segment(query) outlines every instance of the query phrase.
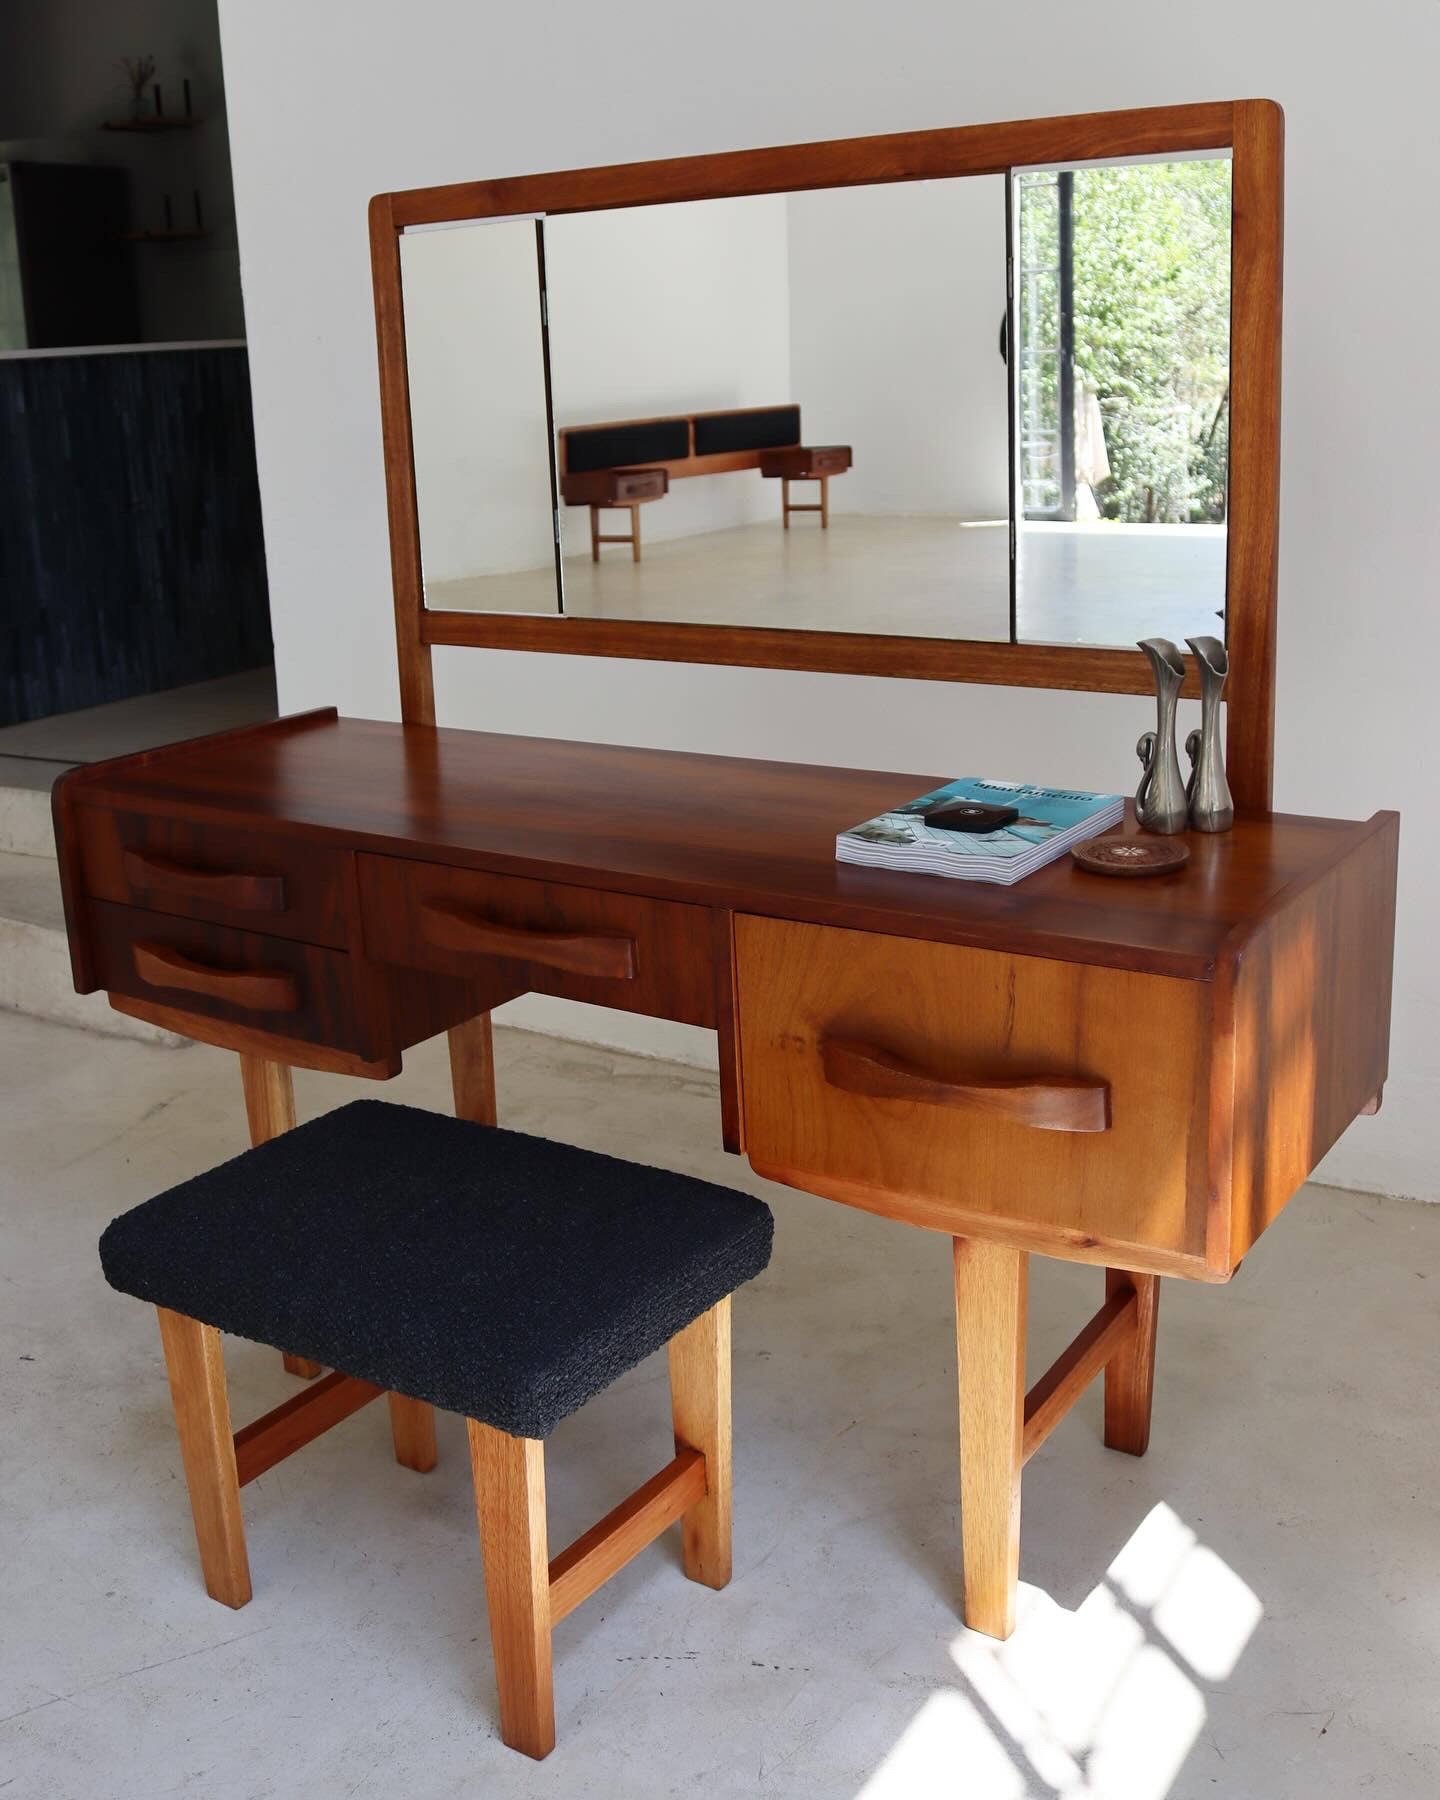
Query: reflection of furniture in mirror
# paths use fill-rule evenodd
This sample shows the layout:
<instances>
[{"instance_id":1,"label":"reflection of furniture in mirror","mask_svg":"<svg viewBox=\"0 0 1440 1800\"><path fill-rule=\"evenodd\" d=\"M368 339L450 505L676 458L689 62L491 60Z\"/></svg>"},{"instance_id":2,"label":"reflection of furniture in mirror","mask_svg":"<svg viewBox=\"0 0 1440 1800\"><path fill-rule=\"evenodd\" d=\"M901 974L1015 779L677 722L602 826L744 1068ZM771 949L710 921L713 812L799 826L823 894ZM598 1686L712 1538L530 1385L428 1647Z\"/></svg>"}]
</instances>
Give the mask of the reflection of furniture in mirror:
<instances>
[{"instance_id":1,"label":"reflection of furniture in mirror","mask_svg":"<svg viewBox=\"0 0 1440 1800\"><path fill-rule=\"evenodd\" d=\"M819 512L822 529L829 529L828 487L830 476L845 472L853 465L851 446L831 445L810 447L798 446L766 453L760 461L760 473L767 478L779 478L782 483L782 514L784 529L789 530L791 514L797 512ZM819 484L819 504L795 504L790 499L791 481L814 481Z\"/></svg>"},{"instance_id":2,"label":"reflection of furniture in mirror","mask_svg":"<svg viewBox=\"0 0 1440 1800\"><path fill-rule=\"evenodd\" d=\"M641 504L664 497L670 483L664 468L616 468L594 470L563 475L561 479L561 494L567 505L588 505L590 515L592 560L599 561L600 545L606 543L630 543L634 562L641 561L639 510ZM605 534L600 531L600 512L606 509L629 510L632 527L628 535Z\"/></svg>"},{"instance_id":3,"label":"reflection of furniture in mirror","mask_svg":"<svg viewBox=\"0 0 1440 1800\"><path fill-rule=\"evenodd\" d=\"M801 411L793 405L737 408L562 428L557 433L561 496L567 505L590 507L592 561L598 561L601 543L631 543L634 562L641 561L637 503L665 496L671 479L753 471L785 477L783 517L788 530L790 511L822 511L822 524L828 524L827 477L851 467L850 447L828 446L811 450L801 446ZM632 510L631 536L609 536L599 533L598 509L625 505ZM819 479L822 483L822 507L791 506L788 489L789 479Z\"/></svg>"}]
</instances>

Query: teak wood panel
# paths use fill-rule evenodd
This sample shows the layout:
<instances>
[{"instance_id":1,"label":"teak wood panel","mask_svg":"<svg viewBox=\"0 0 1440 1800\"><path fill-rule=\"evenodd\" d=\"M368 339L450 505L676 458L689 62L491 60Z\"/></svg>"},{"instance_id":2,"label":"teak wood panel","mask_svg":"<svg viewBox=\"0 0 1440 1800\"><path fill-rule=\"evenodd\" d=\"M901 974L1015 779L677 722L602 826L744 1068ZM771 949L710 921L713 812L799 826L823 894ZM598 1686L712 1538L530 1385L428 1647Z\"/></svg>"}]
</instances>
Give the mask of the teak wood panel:
<instances>
[{"instance_id":1,"label":"teak wood panel","mask_svg":"<svg viewBox=\"0 0 1440 1800\"><path fill-rule=\"evenodd\" d=\"M358 860L365 947L371 958L454 975L502 969L520 988L710 1027L716 1023L711 918L699 907L389 857L362 855ZM628 945L631 976L579 973L573 961L589 944L599 958L609 946L622 953ZM497 956L493 947L464 948L466 916L482 927L487 923L506 928L516 949L511 957ZM528 939L533 945L533 958L524 954ZM554 956L572 965L555 967Z\"/></svg>"},{"instance_id":2,"label":"teak wood panel","mask_svg":"<svg viewBox=\"0 0 1440 1800\"><path fill-rule=\"evenodd\" d=\"M61 782L56 800L162 814L201 823L539 880L1046 957L1208 980L1234 932L1257 920L1274 901L1351 853L1370 825L1285 814L1239 820L1231 833L1193 836L1184 874L1139 883L1100 879L1061 859L1013 888L942 881L836 863L835 833L937 784L945 774L859 770L338 718L332 712L311 714L76 771ZM85 897L69 867L67 827L61 822L62 880L83 959ZM1133 728L1146 723L1147 708L1135 705Z\"/></svg>"},{"instance_id":3,"label":"teak wood panel","mask_svg":"<svg viewBox=\"0 0 1440 1800\"><path fill-rule=\"evenodd\" d=\"M351 963L347 955L325 948L100 901L90 907L98 984L114 993L234 1024L277 1031L285 1036L362 1055L369 1049L357 1018ZM195 985L206 977L180 971L168 980L159 957L176 957L213 976L210 993ZM264 997L268 990L254 985L256 978L288 982L293 999L277 1003Z\"/></svg>"},{"instance_id":4,"label":"teak wood panel","mask_svg":"<svg viewBox=\"0 0 1440 1800\"><path fill-rule=\"evenodd\" d=\"M747 1155L758 1173L881 1213L955 1234L1008 1235L1049 1248L1204 1275L1210 985L742 916L735 922ZM1103 1131L1042 1130L989 1113L858 1094L827 1081L824 1046L833 1039L866 1044L947 1081L1033 1077L1105 1081L1110 1089L1110 1125Z\"/></svg>"},{"instance_id":5,"label":"teak wood panel","mask_svg":"<svg viewBox=\"0 0 1440 1800\"><path fill-rule=\"evenodd\" d=\"M1235 1097L1233 1132L1216 1146L1217 1169L1228 1151L1231 1212L1215 1218L1211 1259L1236 1266L1349 1124L1382 1091L1388 1068L1399 815L1384 812L1373 819L1354 851L1284 907L1276 907L1249 938L1237 967L1221 970L1221 1008L1231 1027L1221 1046Z\"/></svg>"},{"instance_id":6,"label":"teak wood panel","mask_svg":"<svg viewBox=\"0 0 1440 1800\"><path fill-rule=\"evenodd\" d=\"M160 814L82 805L78 810L81 864L86 891L96 899L343 948L346 942L342 855L325 845L192 823Z\"/></svg>"},{"instance_id":7,"label":"teak wood panel","mask_svg":"<svg viewBox=\"0 0 1440 1800\"><path fill-rule=\"evenodd\" d=\"M1273 100L1242 100L969 126L594 168L377 195L370 204L370 226L402 713L407 722L434 723L431 647L446 644L1116 692L1146 692L1149 672L1131 651L681 624L432 612L424 608L398 240L408 226L523 214L555 214L818 188L1001 173L1029 165L1231 149L1233 159L1231 465L1226 607L1231 659L1227 722L1231 782L1240 811L1261 811L1270 805L1273 744L1276 546L1278 537L1283 115ZM1192 670L1185 692L1197 691Z\"/></svg>"}]
</instances>

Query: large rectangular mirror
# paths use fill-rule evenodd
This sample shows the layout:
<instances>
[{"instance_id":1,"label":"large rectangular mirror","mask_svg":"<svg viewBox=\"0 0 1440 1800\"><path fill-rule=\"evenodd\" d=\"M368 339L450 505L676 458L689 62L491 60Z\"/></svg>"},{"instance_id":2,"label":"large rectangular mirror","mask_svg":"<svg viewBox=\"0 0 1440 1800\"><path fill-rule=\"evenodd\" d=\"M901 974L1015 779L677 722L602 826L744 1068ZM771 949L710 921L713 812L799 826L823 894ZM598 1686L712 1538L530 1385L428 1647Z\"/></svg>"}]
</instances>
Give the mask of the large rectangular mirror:
<instances>
[{"instance_id":1,"label":"large rectangular mirror","mask_svg":"<svg viewBox=\"0 0 1440 1800\"><path fill-rule=\"evenodd\" d=\"M551 613L589 619L1094 646L1223 632L1230 328L1230 160L1215 156L1032 168L1001 175L829 188L495 222L404 238L401 253L426 605L469 611Z\"/></svg>"},{"instance_id":2,"label":"large rectangular mirror","mask_svg":"<svg viewBox=\"0 0 1440 1800\"><path fill-rule=\"evenodd\" d=\"M376 196L371 215L397 626L406 716L432 712L431 646L473 645L1125 692L1147 689L1137 637L1223 635L1231 649L1230 720L1243 719L1253 795L1268 795L1274 683L1283 125L1279 108L1263 99L1014 122L518 177Z\"/></svg>"}]
</instances>

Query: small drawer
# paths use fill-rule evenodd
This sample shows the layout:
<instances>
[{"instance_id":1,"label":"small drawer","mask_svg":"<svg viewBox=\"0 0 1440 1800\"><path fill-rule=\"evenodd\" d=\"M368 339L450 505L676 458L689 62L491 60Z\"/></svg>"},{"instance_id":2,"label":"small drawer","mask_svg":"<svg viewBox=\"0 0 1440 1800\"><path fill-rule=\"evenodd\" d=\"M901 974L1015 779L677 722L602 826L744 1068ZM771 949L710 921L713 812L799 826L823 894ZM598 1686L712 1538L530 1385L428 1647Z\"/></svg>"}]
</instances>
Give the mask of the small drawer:
<instances>
[{"instance_id":1,"label":"small drawer","mask_svg":"<svg viewBox=\"0 0 1440 1800\"><path fill-rule=\"evenodd\" d=\"M471 977L510 973L520 988L705 1026L715 1025L715 984L709 914L706 908L364 853L357 858L366 953L375 960Z\"/></svg>"},{"instance_id":2,"label":"small drawer","mask_svg":"<svg viewBox=\"0 0 1440 1800\"><path fill-rule=\"evenodd\" d=\"M183 1011L275 1032L281 1036L362 1054L367 1053L357 1018L349 956L311 945L99 901L92 909L99 985L106 990Z\"/></svg>"},{"instance_id":3,"label":"small drawer","mask_svg":"<svg viewBox=\"0 0 1440 1800\"><path fill-rule=\"evenodd\" d=\"M343 948L346 943L343 904L344 853L302 838L256 837L211 824L197 824L157 815L81 806L80 817L81 855L86 892L96 899L182 917L250 928L272 935Z\"/></svg>"},{"instance_id":4,"label":"small drawer","mask_svg":"<svg viewBox=\"0 0 1440 1800\"><path fill-rule=\"evenodd\" d=\"M666 494L668 487L668 477L666 471L659 469L621 471L615 475L611 491L614 499L621 502L661 497Z\"/></svg>"},{"instance_id":5,"label":"small drawer","mask_svg":"<svg viewBox=\"0 0 1440 1800\"><path fill-rule=\"evenodd\" d=\"M1156 1255L1168 1268L1202 1273L1206 1226L1210 988L1206 983L742 915L736 922L736 967L747 1153L760 1174L873 1210L961 1235L987 1217L1033 1233L1038 1247L1131 1246Z\"/></svg>"}]
</instances>

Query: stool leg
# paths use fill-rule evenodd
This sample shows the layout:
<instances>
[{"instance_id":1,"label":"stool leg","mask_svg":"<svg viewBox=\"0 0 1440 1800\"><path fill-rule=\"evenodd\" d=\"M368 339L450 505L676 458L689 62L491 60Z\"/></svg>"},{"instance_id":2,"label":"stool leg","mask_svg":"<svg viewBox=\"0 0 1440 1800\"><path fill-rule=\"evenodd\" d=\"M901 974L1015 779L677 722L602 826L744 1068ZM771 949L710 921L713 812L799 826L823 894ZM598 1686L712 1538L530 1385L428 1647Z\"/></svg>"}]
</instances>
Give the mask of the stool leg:
<instances>
[{"instance_id":1,"label":"stool leg","mask_svg":"<svg viewBox=\"0 0 1440 1800\"><path fill-rule=\"evenodd\" d=\"M682 1515L684 1570L689 1578L715 1589L723 1588L731 1578L732 1469L731 1464L731 1303L729 1295L671 1339L668 1350L675 1448L700 1450L706 1459L706 1496Z\"/></svg>"},{"instance_id":2,"label":"stool leg","mask_svg":"<svg viewBox=\"0 0 1440 1800\"><path fill-rule=\"evenodd\" d=\"M235 1452L219 1331L182 1314L157 1306L178 1435L206 1589L212 1598L237 1610L249 1601L252 1593L239 1497Z\"/></svg>"},{"instance_id":3,"label":"stool leg","mask_svg":"<svg viewBox=\"0 0 1440 1800\"><path fill-rule=\"evenodd\" d=\"M599 526L599 508L592 504L589 509L592 551L592 561L597 563L600 559Z\"/></svg>"},{"instance_id":4,"label":"stool leg","mask_svg":"<svg viewBox=\"0 0 1440 1800\"><path fill-rule=\"evenodd\" d=\"M387 1396L396 1461L402 1466L417 1472L429 1472L435 1468L438 1458L434 1410L431 1404L390 1391Z\"/></svg>"},{"instance_id":5,"label":"stool leg","mask_svg":"<svg viewBox=\"0 0 1440 1800\"><path fill-rule=\"evenodd\" d=\"M514 1437L472 1419L467 1421L503 1742L538 1760L547 1756L555 1744L543 1441Z\"/></svg>"},{"instance_id":6,"label":"stool leg","mask_svg":"<svg viewBox=\"0 0 1440 1800\"><path fill-rule=\"evenodd\" d=\"M782 477L782 513L783 527L787 532L790 528L790 481L788 477Z\"/></svg>"},{"instance_id":7,"label":"stool leg","mask_svg":"<svg viewBox=\"0 0 1440 1800\"><path fill-rule=\"evenodd\" d=\"M828 529L828 475L822 474L820 478L820 509L822 529Z\"/></svg>"},{"instance_id":8,"label":"stool leg","mask_svg":"<svg viewBox=\"0 0 1440 1800\"><path fill-rule=\"evenodd\" d=\"M295 1124L293 1077L290 1066L243 1051L239 1056L252 1147L268 1141L293 1128ZM321 1374L321 1364L285 1353L282 1361L287 1372L309 1380Z\"/></svg>"}]
</instances>

